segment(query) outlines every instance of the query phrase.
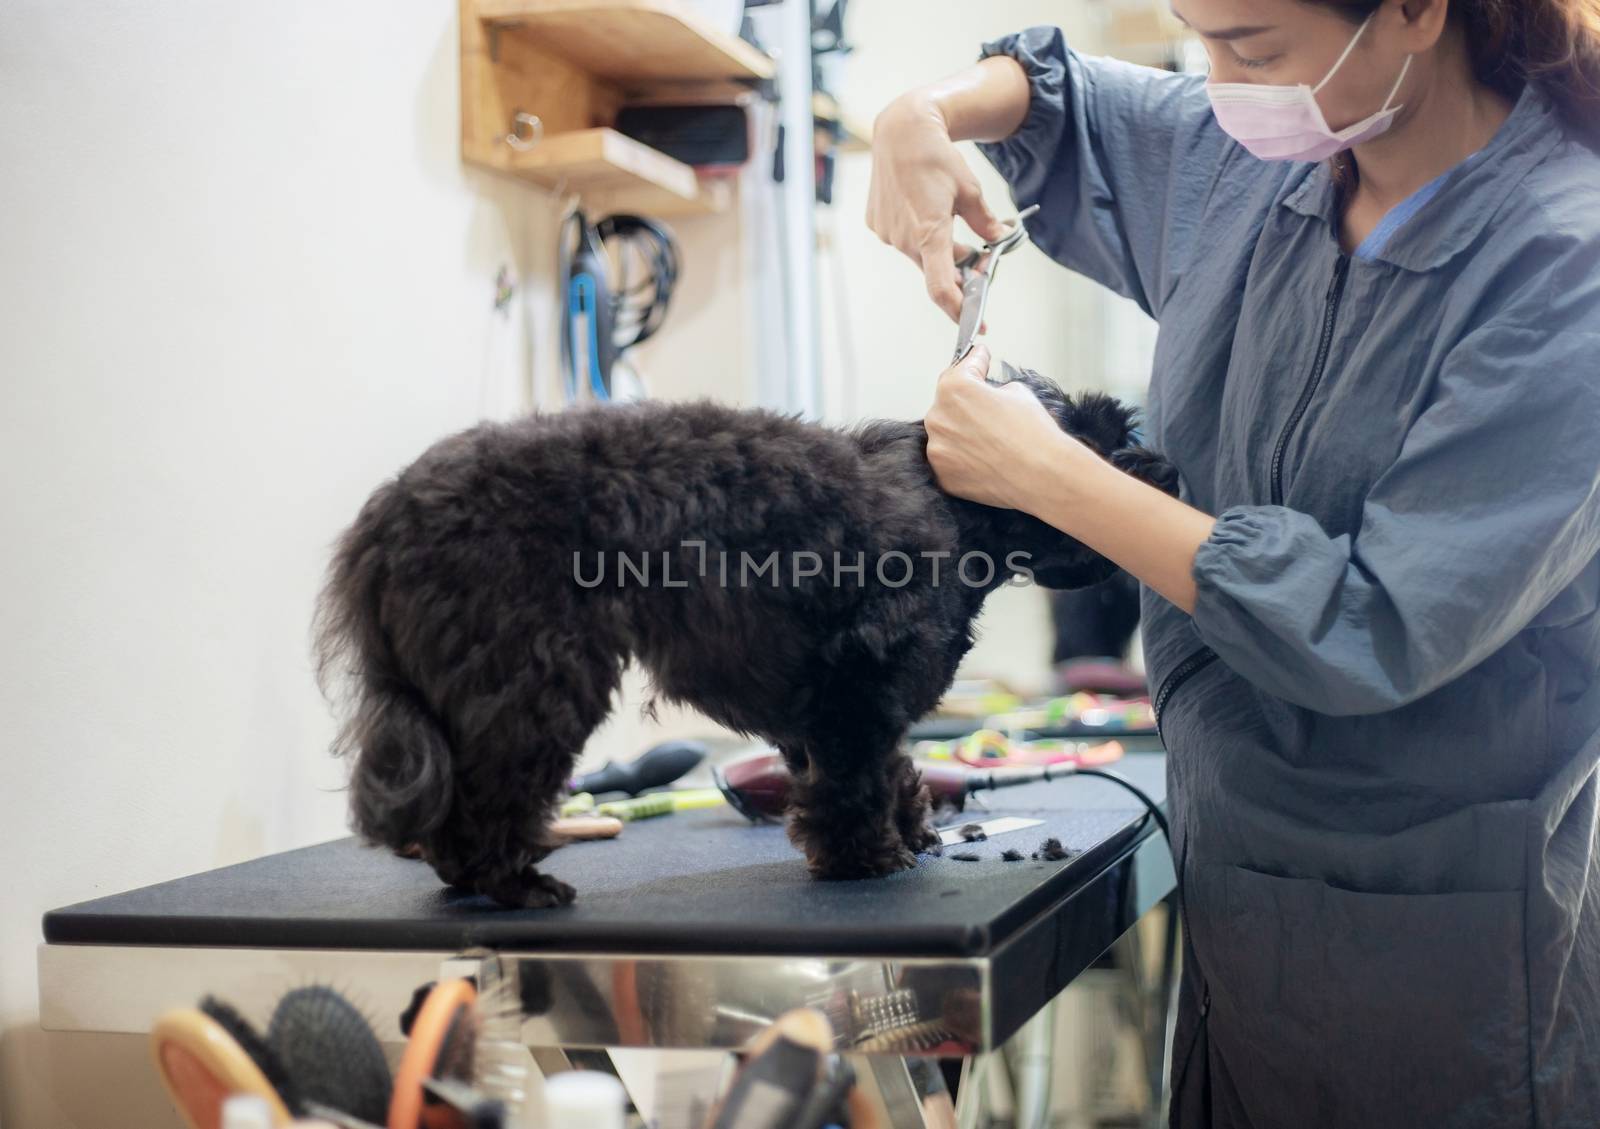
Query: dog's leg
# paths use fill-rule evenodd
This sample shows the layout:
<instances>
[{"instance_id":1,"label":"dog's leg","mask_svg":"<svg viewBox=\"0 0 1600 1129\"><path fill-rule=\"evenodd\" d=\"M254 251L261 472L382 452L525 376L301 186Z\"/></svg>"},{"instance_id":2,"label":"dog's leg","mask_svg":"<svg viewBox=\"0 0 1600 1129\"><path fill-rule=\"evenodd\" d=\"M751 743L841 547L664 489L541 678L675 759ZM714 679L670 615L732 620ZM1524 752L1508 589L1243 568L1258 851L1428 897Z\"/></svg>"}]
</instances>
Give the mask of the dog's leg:
<instances>
[{"instance_id":1,"label":"dog's leg","mask_svg":"<svg viewBox=\"0 0 1600 1129\"><path fill-rule=\"evenodd\" d=\"M526 640L513 640L493 663L513 674L510 684L485 685L455 715L470 719L470 728L462 735L453 781L454 799L448 824L430 847L429 860L443 881L478 892L508 907L544 908L568 904L575 898L572 886L535 868L557 845L548 832L560 795L590 734L605 718L621 674L621 660L592 635L587 646L546 646L543 651L562 656L559 672L529 660Z\"/></svg>"},{"instance_id":2,"label":"dog's leg","mask_svg":"<svg viewBox=\"0 0 1600 1129\"><path fill-rule=\"evenodd\" d=\"M488 792L466 784L449 825L430 848L427 858L440 879L457 888L485 895L503 906L525 908L546 908L570 903L575 895L571 886L534 868L553 849L545 831L554 813L554 795L541 789L543 772L514 771L503 774L497 787ZM566 752L548 758L569 768L575 756Z\"/></svg>"},{"instance_id":3,"label":"dog's leg","mask_svg":"<svg viewBox=\"0 0 1600 1129\"><path fill-rule=\"evenodd\" d=\"M890 769L894 790L894 816L897 830L903 844L915 854L924 853L936 847L940 841L931 824L931 808L929 792L922 784L920 774L911 759L902 753L896 753Z\"/></svg>"},{"instance_id":4,"label":"dog's leg","mask_svg":"<svg viewBox=\"0 0 1600 1129\"><path fill-rule=\"evenodd\" d=\"M847 879L879 876L915 866L915 854L902 839L897 821L898 786L892 746L833 743L827 746L808 746L810 770L796 779L791 801L790 839L805 853L813 876L824 879Z\"/></svg>"}]
</instances>

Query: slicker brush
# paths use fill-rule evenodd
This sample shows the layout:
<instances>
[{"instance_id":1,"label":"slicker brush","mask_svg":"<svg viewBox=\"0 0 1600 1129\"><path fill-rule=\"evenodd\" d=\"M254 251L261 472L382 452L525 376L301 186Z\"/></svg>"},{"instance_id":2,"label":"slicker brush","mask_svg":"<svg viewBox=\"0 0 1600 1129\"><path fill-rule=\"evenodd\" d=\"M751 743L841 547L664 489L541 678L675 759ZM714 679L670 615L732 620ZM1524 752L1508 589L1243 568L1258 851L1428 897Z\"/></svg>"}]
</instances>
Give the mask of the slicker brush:
<instances>
[{"instance_id":1,"label":"slicker brush","mask_svg":"<svg viewBox=\"0 0 1600 1129\"><path fill-rule=\"evenodd\" d=\"M279 1001L268 1028L267 1041L292 1078L301 1101L330 1108L376 1125L386 1121L392 1086L390 1071L381 1045L364 1015L340 993L324 984L293 989Z\"/></svg>"}]
</instances>

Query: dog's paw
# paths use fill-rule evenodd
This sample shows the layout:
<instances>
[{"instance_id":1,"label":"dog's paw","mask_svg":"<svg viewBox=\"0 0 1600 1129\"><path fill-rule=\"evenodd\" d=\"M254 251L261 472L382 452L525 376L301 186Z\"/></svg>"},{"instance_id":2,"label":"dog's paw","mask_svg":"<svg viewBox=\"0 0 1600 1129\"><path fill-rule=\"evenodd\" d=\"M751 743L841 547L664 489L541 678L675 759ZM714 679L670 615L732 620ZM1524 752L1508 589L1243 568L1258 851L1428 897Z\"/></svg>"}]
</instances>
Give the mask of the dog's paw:
<instances>
[{"instance_id":1,"label":"dog's paw","mask_svg":"<svg viewBox=\"0 0 1600 1129\"><path fill-rule=\"evenodd\" d=\"M907 848L914 854L921 854L932 850L941 844L940 836L929 824L921 823L909 828L902 829L902 838Z\"/></svg>"},{"instance_id":2,"label":"dog's paw","mask_svg":"<svg viewBox=\"0 0 1600 1129\"><path fill-rule=\"evenodd\" d=\"M535 871L529 871L525 877L522 905L526 908L547 908L571 904L575 898L576 891L572 886L550 875Z\"/></svg>"},{"instance_id":3,"label":"dog's paw","mask_svg":"<svg viewBox=\"0 0 1600 1129\"><path fill-rule=\"evenodd\" d=\"M496 880L480 881L478 890L504 907L539 909L568 905L574 900L576 891L572 886L552 876L530 868L515 875L505 876Z\"/></svg>"},{"instance_id":4,"label":"dog's paw","mask_svg":"<svg viewBox=\"0 0 1600 1129\"><path fill-rule=\"evenodd\" d=\"M917 865L916 855L902 844L861 855L847 856L831 856L809 860L810 873L819 880L831 881L852 880L881 877L900 871L913 868Z\"/></svg>"}]
</instances>

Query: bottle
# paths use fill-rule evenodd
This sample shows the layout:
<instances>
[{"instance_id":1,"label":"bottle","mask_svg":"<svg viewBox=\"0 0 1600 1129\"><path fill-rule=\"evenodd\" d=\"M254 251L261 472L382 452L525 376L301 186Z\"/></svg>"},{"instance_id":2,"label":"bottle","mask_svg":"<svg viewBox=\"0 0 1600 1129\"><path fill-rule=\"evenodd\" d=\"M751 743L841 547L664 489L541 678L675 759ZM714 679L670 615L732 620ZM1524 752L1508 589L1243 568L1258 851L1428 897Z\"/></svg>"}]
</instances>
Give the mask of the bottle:
<instances>
[{"instance_id":1,"label":"bottle","mask_svg":"<svg viewBox=\"0 0 1600 1129\"><path fill-rule=\"evenodd\" d=\"M253 1094L232 1094L225 1099L221 1108L221 1129L273 1129L273 1114L268 1102L261 1097Z\"/></svg>"},{"instance_id":2,"label":"bottle","mask_svg":"<svg viewBox=\"0 0 1600 1129\"><path fill-rule=\"evenodd\" d=\"M545 1083L546 1129L624 1129L627 1103L626 1092L620 1082L610 1074L594 1071L569 1071L550 1076Z\"/></svg>"}]
</instances>

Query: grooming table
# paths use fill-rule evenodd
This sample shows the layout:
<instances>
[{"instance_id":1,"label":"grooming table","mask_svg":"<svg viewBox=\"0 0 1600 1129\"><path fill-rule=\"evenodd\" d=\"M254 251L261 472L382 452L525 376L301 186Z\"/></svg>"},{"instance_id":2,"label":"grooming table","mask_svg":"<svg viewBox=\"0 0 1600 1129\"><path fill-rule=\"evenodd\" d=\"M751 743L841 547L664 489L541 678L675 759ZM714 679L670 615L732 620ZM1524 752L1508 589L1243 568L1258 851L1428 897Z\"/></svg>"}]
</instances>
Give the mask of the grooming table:
<instances>
[{"instance_id":1,"label":"grooming table","mask_svg":"<svg viewBox=\"0 0 1600 1129\"><path fill-rule=\"evenodd\" d=\"M286 988L312 981L333 983L367 1006L384 1041L399 1042L398 1014L418 984L474 968L470 950L485 946L518 963L524 986L523 1040L530 1048L734 1048L791 1007L818 1006L832 1018L843 1050L885 1056L899 1071L874 1068L891 1111L907 1055L980 1056L999 1047L1175 887L1168 847L1137 799L1111 782L1085 777L988 793L956 823L1014 815L1044 823L926 859L915 869L880 879L825 884L809 878L803 861L777 825L752 826L729 808L685 813L629 824L619 839L564 846L540 866L578 887L577 903L554 910L510 910L440 884L427 865L341 839L54 910L45 915L39 957L41 1024L49 1030L147 1032L156 1014L213 992L262 1017ZM1165 756L1132 751L1112 768L1162 802ZM1068 861L1000 861L1002 848L1032 853L1047 836L1080 853ZM1165 1032L1170 977L1164 977L1149 1028ZM966 849L983 856L977 863L949 857Z\"/></svg>"}]
</instances>

